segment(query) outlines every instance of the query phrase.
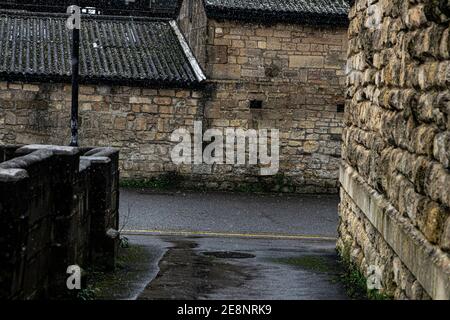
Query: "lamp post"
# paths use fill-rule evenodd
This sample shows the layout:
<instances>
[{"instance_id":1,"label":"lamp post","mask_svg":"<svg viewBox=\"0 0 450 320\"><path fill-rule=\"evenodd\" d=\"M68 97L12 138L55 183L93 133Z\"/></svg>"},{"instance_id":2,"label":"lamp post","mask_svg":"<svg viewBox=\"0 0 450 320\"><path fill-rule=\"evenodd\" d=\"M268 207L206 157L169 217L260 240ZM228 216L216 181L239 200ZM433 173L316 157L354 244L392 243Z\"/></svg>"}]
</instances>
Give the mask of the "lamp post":
<instances>
[{"instance_id":1,"label":"lamp post","mask_svg":"<svg viewBox=\"0 0 450 320\"><path fill-rule=\"evenodd\" d=\"M66 25L68 29L72 31L72 51L71 55L72 77L72 90L71 113L71 139L70 146L77 147L79 146L78 135L78 124L79 90L79 63L80 39L81 17L81 12L80 7L73 5L67 8L67 12L70 16L67 21Z\"/></svg>"}]
</instances>

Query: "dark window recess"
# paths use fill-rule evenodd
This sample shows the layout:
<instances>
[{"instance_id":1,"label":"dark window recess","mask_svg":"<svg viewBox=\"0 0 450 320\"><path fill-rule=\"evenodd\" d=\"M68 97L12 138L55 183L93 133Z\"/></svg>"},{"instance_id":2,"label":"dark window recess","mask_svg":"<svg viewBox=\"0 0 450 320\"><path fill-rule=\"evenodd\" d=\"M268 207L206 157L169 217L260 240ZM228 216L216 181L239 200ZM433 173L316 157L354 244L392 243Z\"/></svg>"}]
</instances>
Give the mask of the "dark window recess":
<instances>
[{"instance_id":1,"label":"dark window recess","mask_svg":"<svg viewBox=\"0 0 450 320\"><path fill-rule=\"evenodd\" d=\"M340 113L344 113L345 111L345 106L344 104L341 104L337 105L337 112Z\"/></svg>"},{"instance_id":2,"label":"dark window recess","mask_svg":"<svg viewBox=\"0 0 450 320\"><path fill-rule=\"evenodd\" d=\"M263 102L260 100L251 100L250 103L250 109L262 109L263 105Z\"/></svg>"},{"instance_id":3,"label":"dark window recess","mask_svg":"<svg viewBox=\"0 0 450 320\"><path fill-rule=\"evenodd\" d=\"M193 20L193 16L194 4L194 0L189 0L188 7L189 21L192 22Z\"/></svg>"}]
</instances>

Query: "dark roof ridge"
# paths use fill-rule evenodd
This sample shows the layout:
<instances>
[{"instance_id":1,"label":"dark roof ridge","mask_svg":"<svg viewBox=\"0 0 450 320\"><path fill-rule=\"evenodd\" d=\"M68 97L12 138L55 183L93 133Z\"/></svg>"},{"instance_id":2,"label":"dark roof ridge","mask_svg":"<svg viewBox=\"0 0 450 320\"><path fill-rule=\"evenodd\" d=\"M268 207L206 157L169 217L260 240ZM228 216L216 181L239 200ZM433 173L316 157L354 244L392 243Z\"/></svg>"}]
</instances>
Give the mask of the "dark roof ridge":
<instances>
[{"instance_id":1,"label":"dark roof ridge","mask_svg":"<svg viewBox=\"0 0 450 320\"><path fill-rule=\"evenodd\" d=\"M208 17L215 19L232 20L239 20L270 24L277 22L283 22L299 24L314 24L345 25L349 24L348 15L349 6L347 0L248 0L202 0L204 6Z\"/></svg>"},{"instance_id":2,"label":"dark roof ridge","mask_svg":"<svg viewBox=\"0 0 450 320\"><path fill-rule=\"evenodd\" d=\"M143 16L131 16L109 15L98 15L82 14L82 19L109 20L125 21L129 21L158 22L169 22L175 19L174 18ZM67 13L41 12L32 12L23 10L9 9L0 9L0 14L12 14L18 16L48 17L63 18L70 17Z\"/></svg>"}]
</instances>

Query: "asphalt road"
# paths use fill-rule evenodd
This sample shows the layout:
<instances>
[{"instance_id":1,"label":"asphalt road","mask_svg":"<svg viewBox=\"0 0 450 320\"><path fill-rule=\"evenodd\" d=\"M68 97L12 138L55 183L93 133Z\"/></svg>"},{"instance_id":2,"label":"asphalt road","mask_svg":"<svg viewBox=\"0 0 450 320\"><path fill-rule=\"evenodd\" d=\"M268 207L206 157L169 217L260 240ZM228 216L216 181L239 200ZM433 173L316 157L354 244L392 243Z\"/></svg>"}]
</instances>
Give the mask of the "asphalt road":
<instances>
[{"instance_id":1,"label":"asphalt road","mask_svg":"<svg viewBox=\"0 0 450 320\"><path fill-rule=\"evenodd\" d=\"M342 271L335 250L335 241L338 218L337 211L338 197L330 195L304 196L235 194L217 193L157 193L133 190L121 190L121 224L132 245L139 248L143 256L129 268L135 271L125 283L119 283L118 288L129 288L115 291L114 298L147 300L164 299L250 299L254 300L269 299L328 299L339 300L348 298L343 285L338 279Z\"/></svg>"},{"instance_id":2,"label":"asphalt road","mask_svg":"<svg viewBox=\"0 0 450 320\"><path fill-rule=\"evenodd\" d=\"M298 195L294 196L214 193L153 193L134 190L122 190L120 211L123 228L127 230L185 231L224 233L240 233L257 234L262 233L292 235L307 235L333 237L337 235L338 214L337 209L339 199L337 195Z\"/></svg>"},{"instance_id":3,"label":"asphalt road","mask_svg":"<svg viewBox=\"0 0 450 320\"><path fill-rule=\"evenodd\" d=\"M154 250L155 243L159 243L158 253L161 247L166 251L158 263L158 276L136 297L141 300L179 299L198 300L348 300L343 284L338 281L342 271L337 261L334 242L329 241L249 239L237 238L193 237L139 237L133 236L132 242ZM157 269L153 265L152 270Z\"/></svg>"}]
</instances>

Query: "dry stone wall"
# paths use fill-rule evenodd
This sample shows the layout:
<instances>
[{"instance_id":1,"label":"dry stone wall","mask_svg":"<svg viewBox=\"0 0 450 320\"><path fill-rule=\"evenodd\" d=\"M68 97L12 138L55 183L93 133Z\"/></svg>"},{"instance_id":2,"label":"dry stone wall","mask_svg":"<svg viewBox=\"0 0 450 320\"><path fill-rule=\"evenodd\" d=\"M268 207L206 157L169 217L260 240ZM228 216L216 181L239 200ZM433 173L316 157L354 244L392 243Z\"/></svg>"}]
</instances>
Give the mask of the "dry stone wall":
<instances>
[{"instance_id":1,"label":"dry stone wall","mask_svg":"<svg viewBox=\"0 0 450 320\"><path fill-rule=\"evenodd\" d=\"M368 277L374 266L381 269L382 292L397 298L425 298L450 299L450 116L450 46L449 37L450 7L447 1L360 0L355 2L350 12L347 104L346 109L341 177L340 238L338 246Z\"/></svg>"}]
</instances>

